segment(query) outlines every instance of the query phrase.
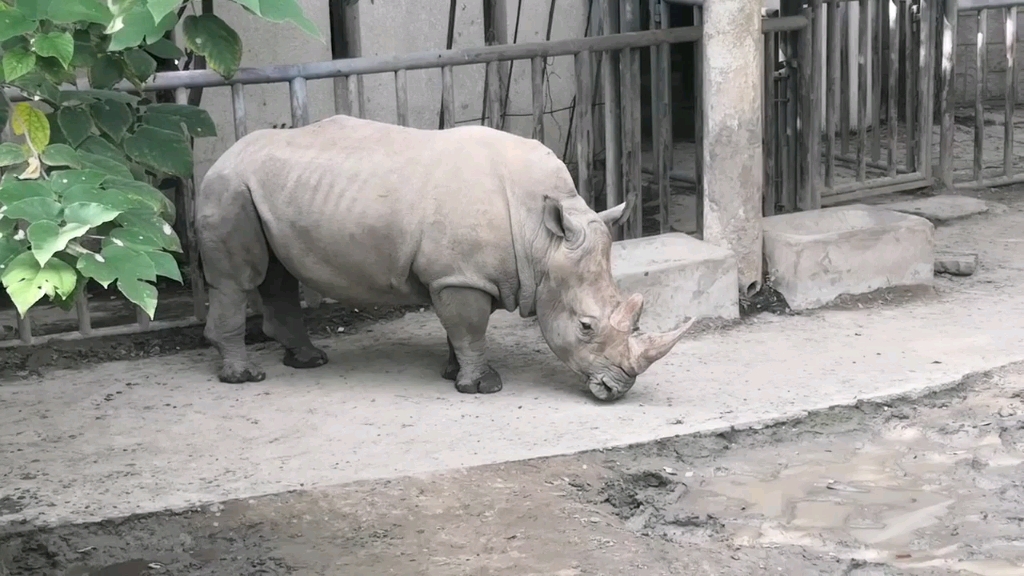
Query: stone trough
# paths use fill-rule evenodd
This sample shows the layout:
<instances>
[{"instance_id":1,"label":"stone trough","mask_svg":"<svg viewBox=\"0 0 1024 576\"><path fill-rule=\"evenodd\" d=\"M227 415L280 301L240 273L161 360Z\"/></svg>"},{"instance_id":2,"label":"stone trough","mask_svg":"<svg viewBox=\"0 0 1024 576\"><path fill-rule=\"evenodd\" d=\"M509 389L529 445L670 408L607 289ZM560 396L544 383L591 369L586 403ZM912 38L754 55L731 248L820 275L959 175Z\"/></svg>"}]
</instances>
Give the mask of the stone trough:
<instances>
[{"instance_id":1,"label":"stone trough","mask_svg":"<svg viewBox=\"0 0 1024 576\"><path fill-rule=\"evenodd\" d=\"M764 219L764 253L770 285L784 296L791 309L802 310L823 306L844 294L862 294L889 287L932 284L934 274L934 225L925 218L881 208L857 204L769 217Z\"/></svg>"},{"instance_id":2,"label":"stone trough","mask_svg":"<svg viewBox=\"0 0 1024 576\"><path fill-rule=\"evenodd\" d=\"M649 331L666 331L675 328L689 318L720 318L731 319L739 317L739 303L737 263L732 252L680 233L667 233L662 235L615 242L612 249L612 272L621 289L627 293L640 292L646 298L641 327Z\"/></svg>"}]
</instances>

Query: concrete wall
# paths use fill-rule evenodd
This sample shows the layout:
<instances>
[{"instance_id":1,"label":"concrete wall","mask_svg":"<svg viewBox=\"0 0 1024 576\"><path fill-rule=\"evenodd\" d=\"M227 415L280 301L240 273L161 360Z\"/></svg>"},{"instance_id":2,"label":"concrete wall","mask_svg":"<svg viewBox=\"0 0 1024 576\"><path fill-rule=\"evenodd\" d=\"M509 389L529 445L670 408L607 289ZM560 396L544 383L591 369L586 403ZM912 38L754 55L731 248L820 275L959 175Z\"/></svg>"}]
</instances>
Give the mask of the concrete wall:
<instances>
[{"instance_id":1,"label":"concrete wall","mask_svg":"<svg viewBox=\"0 0 1024 576\"><path fill-rule=\"evenodd\" d=\"M973 105L975 97L975 88L978 81L976 54L978 23L977 12L961 12L958 21L954 87L955 99L958 105ZM989 9L988 14L986 48L988 63L985 82L985 99L1003 100L1004 84L1007 71L1005 40L1005 13L1003 9ZM1017 49L1015 59L1018 77L1017 90L1017 102L1024 101L1024 8L1018 8L1018 14L1016 30L1017 38Z\"/></svg>"},{"instance_id":2,"label":"concrete wall","mask_svg":"<svg viewBox=\"0 0 1024 576\"><path fill-rule=\"evenodd\" d=\"M363 56L382 56L446 48L449 0L425 0L415 3L359 1ZM217 3L217 13L238 31L243 40L242 67L331 60L328 0L299 0L308 17L319 26L325 41L315 40L291 25L272 24L249 15L232 3ZM559 57L548 61L548 98L545 125L545 142L561 156L568 134L569 108L574 92L573 57ZM196 141L196 175L199 179L222 152L235 141L229 89L206 89L201 105L210 112L218 127L219 137ZM249 131L291 123L287 84L246 87L247 125ZM441 103L441 71L437 69L408 72L410 125L422 128L437 128ZM484 65L455 67L456 123L463 124L481 121L483 99ZM512 75L506 129L525 136L531 135L532 94L529 61L517 61L512 67ZM364 78L366 118L396 123L395 87L393 74L379 74ZM484 45L483 0L458 0L454 49ZM552 40L583 37L589 0L563 0L556 3L552 32ZM518 42L544 41L550 0L522 0ZM332 81L320 80L308 83L310 120L316 121L334 114ZM515 35L518 0L508 0L507 12L509 43Z\"/></svg>"}]
</instances>

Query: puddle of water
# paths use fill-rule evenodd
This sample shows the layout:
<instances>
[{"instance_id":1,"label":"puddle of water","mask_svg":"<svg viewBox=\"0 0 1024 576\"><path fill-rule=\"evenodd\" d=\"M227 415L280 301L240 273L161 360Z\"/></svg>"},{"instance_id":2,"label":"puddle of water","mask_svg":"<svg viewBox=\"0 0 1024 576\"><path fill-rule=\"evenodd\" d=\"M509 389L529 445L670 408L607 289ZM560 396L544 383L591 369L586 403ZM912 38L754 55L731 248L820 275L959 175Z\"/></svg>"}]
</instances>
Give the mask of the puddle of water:
<instances>
[{"instance_id":1,"label":"puddle of water","mask_svg":"<svg viewBox=\"0 0 1024 576\"><path fill-rule=\"evenodd\" d=\"M764 462L746 461L736 467L740 472L708 475L686 496L687 509L735 521L729 522L738 545L799 545L867 560L889 562L902 567L939 566L985 576L1024 576L1024 566L1007 561L967 560L956 529L945 525L947 515L965 496L972 483L962 481L964 469L1010 469L1024 463L1024 455L1006 447L995 430L968 427L946 438L907 426L897 425L880 432L872 443L835 451L808 451L786 456L789 462L768 459L779 454L764 454ZM772 473L758 475L757 470L776 470ZM990 482L1002 485L997 477Z\"/></svg>"}]
</instances>

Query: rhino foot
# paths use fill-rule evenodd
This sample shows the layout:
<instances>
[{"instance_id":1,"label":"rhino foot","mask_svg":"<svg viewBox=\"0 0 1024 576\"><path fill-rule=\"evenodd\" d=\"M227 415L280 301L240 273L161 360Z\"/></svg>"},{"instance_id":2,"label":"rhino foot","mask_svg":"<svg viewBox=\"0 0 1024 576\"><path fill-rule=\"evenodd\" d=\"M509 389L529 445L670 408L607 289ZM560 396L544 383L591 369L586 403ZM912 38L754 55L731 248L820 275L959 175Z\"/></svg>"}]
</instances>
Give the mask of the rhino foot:
<instances>
[{"instance_id":1,"label":"rhino foot","mask_svg":"<svg viewBox=\"0 0 1024 576\"><path fill-rule=\"evenodd\" d=\"M473 394L477 393L484 394L488 394L495 393L501 390L503 386L501 378L497 372L491 368L487 368L486 372L479 377L469 382L456 382L455 387L460 393Z\"/></svg>"},{"instance_id":2,"label":"rhino foot","mask_svg":"<svg viewBox=\"0 0 1024 576\"><path fill-rule=\"evenodd\" d=\"M457 381L460 370L460 366L457 361L448 360L450 361L448 363L442 372L442 378L448 380L453 381Z\"/></svg>"},{"instance_id":3,"label":"rhino foot","mask_svg":"<svg viewBox=\"0 0 1024 576\"><path fill-rule=\"evenodd\" d=\"M255 365L250 363L231 365L225 364L219 373L218 378L222 383L239 384L250 382L259 382L264 380L266 375L264 371Z\"/></svg>"},{"instance_id":4,"label":"rhino foot","mask_svg":"<svg viewBox=\"0 0 1024 576\"><path fill-rule=\"evenodd\" d=\"M307 348L296 351L291 349L286 349L283 360L283 365L297 369L307 369L319 367L327 363L328 359L325 352L316 348Z\"/></svg>"}]
</instances>

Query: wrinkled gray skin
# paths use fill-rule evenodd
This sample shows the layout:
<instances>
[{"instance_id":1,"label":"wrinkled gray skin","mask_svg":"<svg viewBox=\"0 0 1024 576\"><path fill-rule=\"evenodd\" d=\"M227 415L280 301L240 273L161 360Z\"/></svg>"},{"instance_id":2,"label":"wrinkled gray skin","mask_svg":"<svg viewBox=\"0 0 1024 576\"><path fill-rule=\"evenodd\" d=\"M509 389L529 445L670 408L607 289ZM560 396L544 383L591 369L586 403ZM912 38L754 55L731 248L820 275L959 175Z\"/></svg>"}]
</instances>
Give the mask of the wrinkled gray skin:
<instances>
[{"instance_id":1,"label":"wrinkled gray skin","mask_svg":"<svg viewBox=\"0 0 1024 576\"><path fill-rule=\"evenodd\" d=\"M264 332L285 347L284 365L308 369L328 362L325 353L312 345L301 315L299 282L348 306L432 304L448 336L449 360L442 374L462 393L494 393L502 388L501 376L487 363L485 333L491 313L499 308L537 317L544 337L555 355L586 379L593 395L608 401L623 396L643 371L678 343L686 327L663 335L637 332L643 301L639 293L627 298L620 293L610 273L610 222L622 216L622 205L598 215L583 203L564 164L542 143L484 127L470 126L441 131L413 129L337 115L300 129L255 131L238 141L209 170L196 197L197 235L210 303L205 335L222 354L221 382L261 381L266 373L249 359L243 342L247 295L256 289L264 305Z\"/></svg>"}]
</instances>

